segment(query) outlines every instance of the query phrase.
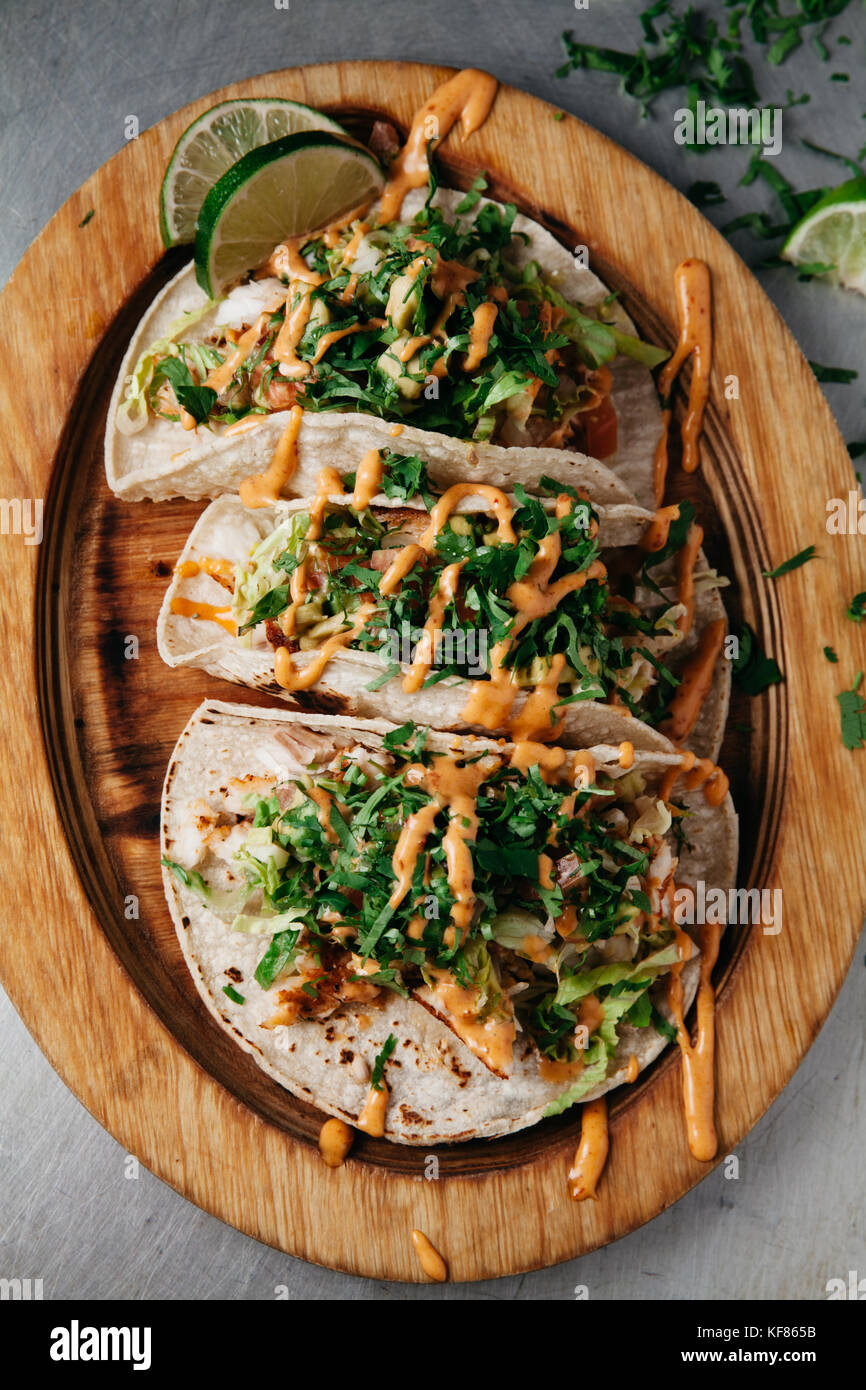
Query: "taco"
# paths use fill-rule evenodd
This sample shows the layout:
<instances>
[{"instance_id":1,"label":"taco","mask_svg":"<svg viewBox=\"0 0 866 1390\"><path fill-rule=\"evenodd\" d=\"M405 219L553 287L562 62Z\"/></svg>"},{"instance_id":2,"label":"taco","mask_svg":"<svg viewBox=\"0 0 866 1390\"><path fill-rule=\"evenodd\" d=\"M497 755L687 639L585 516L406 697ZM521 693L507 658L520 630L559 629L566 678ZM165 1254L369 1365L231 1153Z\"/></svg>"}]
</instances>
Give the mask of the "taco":
<instances>
[{"instance_id":1,"label":"taco","mask_svg":"<svg viewBox=\"0 0 866 1390\"><path fill-rule=\"evenodd\" d=\"M336 451L347 421L361 413L374 433L365 447L383 447L395 430L424 431L429 455L460 443L467 474L479 467L486 481L508 474L530 488L535 478L588 456L603 460L642 506L654 506L653 457L662 425L651 369L668 354L635 336L634 325L605 285L582 263L583 247L574 256L538 223L480 194L481 178L469 194L441 188L408 192L400 212L380 226L381 205L275 249L268 263L220 301L208 301L189 265L166 286L143 317L127 350L110 405L105 446L108 485L123 498L215 497L268 470L264 500L311 494L315 487L317 434L324 429ZM303 406L303 421L292 422L291 406ZM411 433L406 452L417 452L417 436ZM281 462L268 467L281 445Z\"/></svg>"},{"instance_id":2,"label":"taco","mask_svg":"<svg viewBox=\"0 0 866 1390\"><path fill-rule=\"evenodd\" d=\"M716 757L726 717L731 670L721 651L726 624L717 575L706 567L688 503L653 515L630 503L594 504L595 490L607 495L597 464L575 469L581 489L541 476L534 497L519 485L513 494L481 482L461 483L459 457L432 482L422 458L371 450L351 475L324 468L316 497L250 510L235 496L224 496L207 507L187 542L162 605L157 627L159 652L170 666L195 666L229 680L267 691L300 708L429 723L439 729L468 729L542 741L580 739L588 703L613 701L635 717L634 746L660 746L656 728L703 756Z\"/></svg>"},{"instance_id":3,"label":"taco","mask_svg":"<svg viewBox=\"0 0 866 1390\"><path fill-rule=\"evenodd\" d=\"M161 811L165 891L187 963L209 1011L269 1075L322 1110L396 1142L418 1144L504 1135L635 1079L674 1035L668 988L678 974L687 1009L699 969L691 938L673 922L674 905L700 881L726 891L733 881L738 830L723 776L715 770L702 789L675 790L682 759L675 751L633 752L627 738L631 721L609 708L586 725L592 744L577 750L466 738L407 725L269 710L206 701L178 740L167 774Z\"/></svg>"}]
</instances>

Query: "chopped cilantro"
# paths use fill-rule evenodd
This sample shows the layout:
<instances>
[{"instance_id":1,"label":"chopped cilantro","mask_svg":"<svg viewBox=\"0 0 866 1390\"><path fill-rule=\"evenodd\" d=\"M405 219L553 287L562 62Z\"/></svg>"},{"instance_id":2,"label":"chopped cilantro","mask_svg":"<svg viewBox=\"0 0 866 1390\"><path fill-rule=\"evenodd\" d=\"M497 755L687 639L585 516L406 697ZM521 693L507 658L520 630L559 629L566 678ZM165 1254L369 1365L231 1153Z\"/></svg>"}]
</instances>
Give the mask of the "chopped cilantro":
<instances>
[{"instance_id":1,"label":"chopped cilantro","mask_svg":"<svg viewBox=\"0 0 866 1390\"><path fill-rule=\"evenodd\" d=\"M862 672L858 672L851 689L841 692L837 696L840 708L842 742L850 750L866 747L866 703L858 690L862 677Z\"/></svg>"},{"instance_id":2,"label":"chopped cilantro","mask_svg":"<svg viewBox=\"0 0 866 1390\"><path fill-rule=\"evenodd\" d=\"M689 186L686 191L686 195L697 207L714 206L724 203L726 199L717 181L696 181Z\"/></svg>"},{"instance_id":3,"label":"chopped cilantro","mask_svg":"<svg viewBox=\"0 0 866 1390\"><path fill-rule=\"evenodd\" d=\"M839 658L832 646L825 646L823 649L823 653L828 661L833 664L837 664Z\"/></svg>"},{"instance_id":4,"label":"chopped cilantro","mask_svg":"<svg viewBox=\"0 0 866 1390\"><path fill-rule=\"evenodd\" d=\"M373 1089L381 1092L385 1066L395 1050L397 1045L396 1035L390 1034L375 1059L371 1077L371 1085Z\"/></svg>"},{"instance_id":5,"label":"chopped cilantro","mask_svg":"<svg viewBox=\"0 0 866 1390\"><path fill-rule=\"evenodd\" d=\"M814 152L834 160L844 165L857 177L863 177L863 171L857 162L844 155L804 138L801 143Z\"/></svg>"},{"instance_id":6,"label":"chopped cilantro","mask_svg":"<svg viewBox=\"0 0 866 1390\"><path fill-rule=\"evenodd\" d=\"M765 655L752 628L745 623L739 636L739 654L733 663L733 677L742 690L750 696L756 696L783 679L782 673L775 659Z\"/></svg>"},{"instance_id":7,"label":"chopped cilantro","mask_svg":"<svg viewBox=\"0 0 866 1390\"><path fill-rule=\"evenodd\" d=\"M771 570L762 570L763 577L770 579L775 579L798 568L816 556L816 549L815 545L809 545L803 550Z\"/></svg>"},{"instance_id":8,"label":"chopped cilantro","mask_svg":"<svg viewBox=\"0 0 866 1390\"><path fill-rule=\"evenodd\" d=\"M288 969L293 962L295 950L300 934L300 929L288 929L275 933L255 972L255 979L263 989L266 989Z\"/></svg>"},{"instance_id":9,"label":"chopped cilantro","mask_svg":"<svg viewBox=\"0 0 866 1390\"><path fill-rule=\"evenodd\" d=\"M406 723L390 731L383 739L383 746L390 751L401 747L407 744L414 733L416 728L415 724L411 721L407 721Z\"/></svg>"},{"instance_id":10,"label":"chopped cilantro","mask_svg":"<svg viewBox=\"0 0 866 1390\"><path fill-rule=\"evenodd\" d=\"M196 385L188 366L178 357L166 357L160 361L154 374L154 382L164 379L171 383L177 400L182 409L186 409L197 423L202 423L207 420L211 411L217 400L217 394L212 388Z\"/></svg>"},{"instance_id":11,"label":"chopped cilantro","mask_svg":"<svg viewBox=\"0 0 866 1390\"><path fill-rule=\"evenodd\" d=\"M860 623L866 614L866 591L856 594L849 604L846 610L846 616L853 621Z\"/></svg>"},{"instance_id":12,"label":"chopped cilantro","mask_svg":"<svg viewBox=\"0 0 866 1390\"><path fill-rule=\"evenodd\" d=\"M809 360L809 364L819 382L826 383L839 383L846 384L858 378L858 370L839 367L827 366Z\"/></svg>"}]
</instances>

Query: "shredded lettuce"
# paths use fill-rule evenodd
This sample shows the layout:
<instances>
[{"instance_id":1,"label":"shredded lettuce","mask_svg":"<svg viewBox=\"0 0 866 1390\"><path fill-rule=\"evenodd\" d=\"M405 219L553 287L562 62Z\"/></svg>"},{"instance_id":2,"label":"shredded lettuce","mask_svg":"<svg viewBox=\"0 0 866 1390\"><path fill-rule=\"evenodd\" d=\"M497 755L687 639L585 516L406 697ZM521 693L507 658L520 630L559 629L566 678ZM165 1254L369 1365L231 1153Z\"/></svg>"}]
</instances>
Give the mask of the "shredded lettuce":
<instances>
[{"instance_id":1,"label":"shredded lettuce","mask_svg":"<svg viewBox=\"0 0 866 1390\"><path fill-rule=\"evenodd\" d=\"M232 923L232 931L248 935L262 935L271 934L293 928L306 917L308 910L305 906L298 905L283 912L274 914L252 915L239 914Z\"/></svg>"},{"instance_id":2,"label":"shredded lettuce","mask_svg":"<svg viewBox=\"0 0 866 1390\"><path fill-rule=\"evenodd\" d=\"M287 551L294 556L299 555L303 540L309 527L310 519L308 513L298 513L283 522L254 547L247 562L236 567L234 596L232 608L233 615L239 623L243 615L254 612L263 598L276 587L287 582L287 571L276 568L275 561Z\"/></svg>"},{"instance_id":3,"label":"shredded lettuce","mask_svg":"<svg viewBox=\"0 0 866 1390\"><path fill-rule=\"evenodd\" d=\"M557 1115L579 1101L605 1079L610 1061L616 1051L619 1040L617 1026L645 995L650 981L677 961L678 955L677 943L672 943L638 963L614 963L579 973L562 981L556 996L555 1004L570 1003L605 986L613 986L602 1000L604 1018L584 1056L584 1066L575 1082L545 1109L545 1116ZM633 988L627 987L633 981Z\"/></svg>"},{"instance_id":4,"label":"shredded lettuce","mask_svg":"<svg viewBox=\"0 0 866 1390\"><path fill-rule=\"evenodd\" d=\"M584 1054L584 1066L575 1082L545 1108L544 1116L548 1117L560 1114L582 1099L588 1092L603 1082L606 1076L608 1064L608 1049L600 1036Z\"/></svg>"},{"instance_id":5,"label":"shredded lettuce","mask_svg":"<svg viewBox=\"0 0 866 1390\"><path fill-rule=\"evenodd\" d=\"M498 914L491 923L491 933L493 940L506 949L518 952L522 951L527 937L539 937L548 942L553 938L554 930L552 922L543 922L527 910L517 907L511 907Z\"/></svg>"},{"instance_id":6,"label":"shredded lettuce","mask_svg":"<svg viewBox=\"0 0 866 1390\"><path fill-rule=\"evenodd\" d=\"M250 895L251 887L243 887L236 889L222 889L211 888L197 871L185 869L182 865L163 856L161 860L162 865L171 870L181 883L198 897L202 903L217 915L222 917L235 916L241 911Z\"/></svg>"},{"instance_id":7,"label":"shredded lettuce","mask_svg":"<svg viewBox=\"0 0 866 1390\"><path fill-rule=\"evenodd\" d=\"M678 946L673 942L638 962L613 962L564 977L560 984L555 997L555 1004L565 1006L605 986L612 986L634 980L652 978L666 970L678 960Z\"/></svg>"},{"instance_id":8,"label":"shredded lettuce","mask_svg":"<svg viewBox=\"0 0 866 1390\"><path fill-rule=\"evenodd\" d=\"M157 360L169 356L178 356L177 341L187 329L207 315L219 301L214 300L206 303L201 309L187 312L169 326L165 336L152 343L139 358L127 382L124 397L117 411L116 426L122 434L129 435L139 432L147 424L148 410L146 391L153 377Z\"/></svg>"},{"instance_id":9,"label":"shredded lettuce","mask_svg":"<svg viewBox=\"0 0 866 1390\"><path fill-rule=\"evenodd\" d=\"M641 844L648 836L655 835L664 836L670 828L672 820L671 812L665 803L661 800L651 800L649 806L643 809L637 820L632 824L629 836L629 842L633 844Z\"/></svg>"}]
</instances>

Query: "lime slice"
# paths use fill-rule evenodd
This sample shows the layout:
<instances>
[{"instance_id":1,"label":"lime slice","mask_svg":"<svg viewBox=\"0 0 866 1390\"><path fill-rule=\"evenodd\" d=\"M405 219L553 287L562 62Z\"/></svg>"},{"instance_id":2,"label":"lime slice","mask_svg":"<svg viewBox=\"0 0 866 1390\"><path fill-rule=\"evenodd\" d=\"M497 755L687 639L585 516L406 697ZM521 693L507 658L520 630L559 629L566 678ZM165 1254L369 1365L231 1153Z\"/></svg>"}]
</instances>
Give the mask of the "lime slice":
<instances>
[{"instance_id":1,"label":"lime slice","mask_svg":"<svg viewBox=\"0 0 866 1390\"><path fill-rule=\"evenodd\" d=\"M243 156L218 181L207 196L199 214L195 245L196 279L203 290L212 298L262 264L281 241L319 228L380 192L384 180L380 165L366 149L326 132L304 132L280 138Z\"/></svg>"},{"instance_id":2,"label":"lime slice","mask_svg":"<svg viewBox=\"0 0 866 1390\"><path fill-rule=\"evenodd\" d=\"M160 197L160 226L164 244L170 246L194 241L196 220L207 193L221 176L241 157L252 150L281 137L305 130L325 130L340 134L346 134L338 123L310 107L284 99L249 98L224 101L204 112L183 132L174 149L163 180Z\"/></svg>"},{"instance_id":3,"label":"lime slice","mask_svg":"<svg viewBox=\"0 0 866 1390\"><path fill-rule=\"evenodd\" d=\"M794 228L781 250L782 257L796 265L807 266L821 264L834 267L824 275L830 281L866 295L866 178L860 177L848 181L824 196Z\"/></svg>"}]
</instances>

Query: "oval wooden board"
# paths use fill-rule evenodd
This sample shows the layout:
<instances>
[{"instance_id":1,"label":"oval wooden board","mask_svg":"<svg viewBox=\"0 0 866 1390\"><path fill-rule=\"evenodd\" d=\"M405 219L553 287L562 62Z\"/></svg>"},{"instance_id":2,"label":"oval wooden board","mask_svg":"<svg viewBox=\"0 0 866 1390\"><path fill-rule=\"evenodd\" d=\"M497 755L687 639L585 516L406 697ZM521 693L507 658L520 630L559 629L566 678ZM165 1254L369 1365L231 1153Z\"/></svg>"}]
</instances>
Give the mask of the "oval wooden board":
<instances>
[{"instance_id":1,"label":"oval wooden board","mask_svg":"<svg viewBox=\"0 0 866 1390\"><path fill-rule=\"evenodd\" d=\"M353 63L284 71L225 89L186 108L127 146L71 197L26 254L0 300L3 498L47 498L43 546L5 535L0 546L7 804L0 968L5 986L37 1041L74 1092L127 1149L191 1200L258 1239L322 1264L376 1278L420 1280L409 1231L421 1226L447 1257L455 1281L511 1274L567 1259L623 1235L673 1203L709 1170L691 1159L684 1138L678 1061L671 1053L613 1105L611 1160L597 1202L577 1206L566 1197L565 1173L580 1121L573 1113L505 1141L439 1150L440 1180L424 1181L425 1154L361 1138L343 1170L326 1170L314 1147L319 1118L272 1083L209 1022L183 966L158 883L158 794L170 747L202 695L244 696L193 673L168 673L156 656L153 627L165 577L200 506L188 503L122 505L106 492L100 454L106 404L120 355L140 311L177 263L161 253L155 210L165 160L184 125L218 98L270 93L311 103L366 131L377 113L402 125L448 70L409 64ZM714 273L716 350L702 474L691 483L713 559L733 576L729 610L754 624L788 680L731 717L754 731L729 737L724 754L743 821L740 883L784 890L784 925L779 935L729 932L718 976L718 1118L721 1155L731 1151L787 1082L825 1019L851 957L866 902L866 860L835 851L866 826L866 790L858 761L840 742L836 695L866 663L862 630L843 619L846 600L864 586L856 538L824 536L825 498L846 495L853 482L848 457L814 377L773 308L730 248L685 200L649 170L588 127L520 91L502 88L487 124L466 143L454 132L442 151L450 180L465 186L479 169L572 244L588 243L594 264L656 342L673 342L672 269L687 254L705 258ZM760 570L817 541L824 558L770 585ZM724 377L739 377L739 400L724 399ZM140 639L138 660L124 659L128 635ZM825 642L840 653L834 668L820 654Z\"/></svg>"}]
</instances>

